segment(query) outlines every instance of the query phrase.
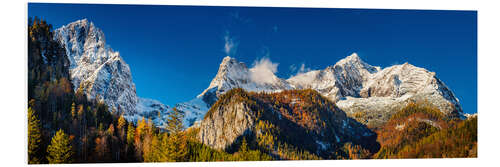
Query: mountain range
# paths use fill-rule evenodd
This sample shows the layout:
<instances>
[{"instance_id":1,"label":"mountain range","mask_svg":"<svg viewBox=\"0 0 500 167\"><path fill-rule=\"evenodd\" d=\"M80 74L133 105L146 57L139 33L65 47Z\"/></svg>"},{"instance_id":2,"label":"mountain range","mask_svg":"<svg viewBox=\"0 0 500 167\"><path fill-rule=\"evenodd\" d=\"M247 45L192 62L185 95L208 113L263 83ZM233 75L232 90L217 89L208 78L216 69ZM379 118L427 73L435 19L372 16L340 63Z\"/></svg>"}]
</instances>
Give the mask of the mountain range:
<instances>
[{"instance_id":1,"label":"mountain range","mask_svg":"<svg viewBox=\"0 0 500 167\"><path fill-rule=\"evenodd\" d=\"M277 93L285 90L310 89L317 91L323 96L335 103L338 108L365 125L372 126L377 126L388 120L391 115L411 101L427 101L440 109L444 114L455 117L460 117L464 115L458 99L448 87L439 79L435 73L412 65L408 63L382 68L370 65L362 60L357 54L353 53L349 56L322 70L314 70L298 74L288 79L280 78L273 74L264 80L258 80L252 75L259 73L258 69L248 67L243 63L231 57L225 57L219 65L219 70L207 88L192 100L177 104L173 106L184 112L184 126L198 125L213 105L228 91L235 88L240 88L250 92L260 92ZM138 97L132 76L130 67L116 51L106 44L104 33L86 18L61 27L55 30L54 39L60 43L66 50L70 63L70 76L75 89L83 89L89 99L98 99L104 101L110 109L121 113L130 121L135 122L143 117L151 119L157 126L162 127L165 123L164 119L173 108L156 100Z\"/></svg>"},{"instance_id":2,"label":"mountain range","mask_svg":"<svg viewBox=\"0 0 500 167\"><path fill-rule=\"evenodd\" d=\"M247 68L245 64L230 57L225 57L220 65L219 70L209 87L193 100L178 106L179 109L184 111L190 115L196 115L201 116L189 120L199 121L204 114L223 93L234 88L242 88L248 91L261 92L279 92L283 90L298 89L311 89L315 90L332 101L341 109L351 116L357 113L363 113L362 123L375 126L387 121L392 114L405 106L408 102L417 101L427 101L439 108L445 115L456 116L463 116L463 111L458 100L453 93L434 73L407 63L388 67L383 69L368 64L361 60L357 53L353 54L322 70L315 70L299 74L288 79L282 79L272 75L270 82L262 83L253 81L250 75L252 69ZM188 122L190 126L192 122Z\"/></svg>"}]
</instances>

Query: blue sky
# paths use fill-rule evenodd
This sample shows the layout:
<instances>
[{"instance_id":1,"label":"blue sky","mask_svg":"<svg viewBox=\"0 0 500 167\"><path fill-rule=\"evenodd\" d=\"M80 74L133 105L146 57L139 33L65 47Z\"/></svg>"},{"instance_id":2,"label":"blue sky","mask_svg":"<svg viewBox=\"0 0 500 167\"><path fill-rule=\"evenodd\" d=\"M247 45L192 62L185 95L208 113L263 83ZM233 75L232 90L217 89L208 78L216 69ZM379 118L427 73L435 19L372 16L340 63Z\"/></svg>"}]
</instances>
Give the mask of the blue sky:
<instances>
[{"instance_id":1,"label":"blue sky","mask_svg":"<svg viewBox=\"0 0 500 167\"><path fill-rule=\"evenodd\" d=\"M130 66L139 96L156 99L171 106L179 102L189 101L205 89L217 72L220 63L225 55L226 36L236 44L231 55L249 66L257 59L267 56L274 64L279 62L277 76L287 78L295 74L302 64L309 69L322 69L355 52L366 62L372 65L385 67L406 62L436 72L438 77L451 89L459 99L465 112L470 113L477 113L477 12L473 11L407 10L326 9L295 8L204 7L186 6L113 5L49 4L29 3L28 8L28 17L38 16L49 22L56 28L74 21L85 18L91 21L105 33L107 44L120 54Z\"/></svg>"}]
</instances>

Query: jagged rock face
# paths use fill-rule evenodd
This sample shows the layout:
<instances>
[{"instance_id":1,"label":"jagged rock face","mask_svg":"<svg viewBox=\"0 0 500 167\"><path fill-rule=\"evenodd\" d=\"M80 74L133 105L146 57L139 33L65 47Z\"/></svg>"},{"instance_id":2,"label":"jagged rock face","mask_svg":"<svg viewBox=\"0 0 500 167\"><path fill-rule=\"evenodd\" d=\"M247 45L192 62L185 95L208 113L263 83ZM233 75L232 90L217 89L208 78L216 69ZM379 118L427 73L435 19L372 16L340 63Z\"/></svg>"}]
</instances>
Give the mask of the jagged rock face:
<instances>
[{"instance_id":1,"label":"jagged rock face","mask_svg":"<svg viewBox=\"0 0 500 167\"><path fill-rule=\"evenodd\" d=\"M458 100L447 86L437 78L434 72L430 72L424 69L405 63L406 64L392 66L384 69L370 76L359 93L361 97L349 97L345 99L337 101L337 105L349 114L352 115L363 113L364 117L363 120L357 120L372 126L379 126L388 120L392 114L398 111L411 101L425 101L439 108L441 112L449 116L457 117L463 113Z\"/></svg>"},{"instance_id":2,"label":"jagged rock face","mask_svg":"<svg viewBox=\"0 0 500 167\"><path fill-rule=\"evenodd\" d=\"M81 87L85 91L88 98L93 99L98 98L106 103L111 109L114 108L119 112L130 113L128 114L136 113L135 107L138 102L135 85L132 80L130 69L118 52L114 52L110 47L106 45L105 37L103 32L86 19L76 21L55 30L54 39L60 43L65 48L70 61L70 69L71 77L75 90Z\"/></svg>"},{"instance_id":3,"label":"jagged rock face","mask_svg":"<svg viewBox=\"0 0 500 167\"><path fill-rule=\"evenodd\" d=\"M435 78L435 73L429 72L425 69L416 67L407 63L401 65L397 65L389 67L370 77L370 79L363 88L360 93L364 97L400 97L407 94L413 93L414 94L420 91L432 91L432 85L436 85Z\"/></svg>"},{"instance_id":4,"label":"jagged rock face","mask_svg":"<svg viewBox=\"0 0 500 167\"><path fill-rule=\"evenodd\" d=\"M255 115L251 111L247 104L241 103L235 103L232 105L227 105L221 106L217 108L209 115L206 117L209 118L201 122L200 127L199 138L201 142L213 148L218 149L224 149L234 142L240 136L245 134L243 133L248 133L254 124L255 122Z\"/></svg>"},{"instance_id":5,"label":"jagged rock face","mask_svg":"<svg viewBox=\"0 0 500 167\"><path fill-rule=\"evenodd\" d=\"M392 66L381 71L375 75L371 76L370 81L364 87L360 94L364 97L386 97L399 98L407 96L413 96L410 98L417 100L426 100L439 108L443 113L448 114L451 112L462 112L462 110L457 99L448 87L440 80L436 76L435 72L430 72L422 68L419 68L407 63L404 64Z\"/></svg>"},{"instance_id":6,"label":"jagged rock face","mask_svg":"<svg viewBox=\"0 0 500 167\"><path fill-rule=\"evenodd\" d=\"M333 66L327 67L326 69L307 72L308 73L299 74L287 80L294 88L299 89L311 88L317 91L335 101L339 100L341 98L349 96L355 97L359 97L359 93L365 83L371 74L378 72L381 68L369 65L361 60L356 53L353 54L338 62Z\"/></svg>"},{"instance_id":7,"label":"jagged rock face","mask_svg":"<svg viewBox=\"0 0 500 167\"><path fill-rule=\"evenodd\" d=\"M317 153L322 156L328 157L332 151L340 147L347 142L355 143L370 149L377 150L376 135L364 125L348 117L344 112L340 110L330 101L322 96L314 90L295 90L269 94L246 93L243 89L234 89L221 96L220 100L213 106L201 122L199 129L198 137L201 142L215 149L226 149L233 144L240 137L245 136L249 136L254 139L258 143L265 139L259 137L263 135L272 135L275 140L310 152ZM266 131L264 127L272 127L272 132Z\"/></svg>"}]
</instances>

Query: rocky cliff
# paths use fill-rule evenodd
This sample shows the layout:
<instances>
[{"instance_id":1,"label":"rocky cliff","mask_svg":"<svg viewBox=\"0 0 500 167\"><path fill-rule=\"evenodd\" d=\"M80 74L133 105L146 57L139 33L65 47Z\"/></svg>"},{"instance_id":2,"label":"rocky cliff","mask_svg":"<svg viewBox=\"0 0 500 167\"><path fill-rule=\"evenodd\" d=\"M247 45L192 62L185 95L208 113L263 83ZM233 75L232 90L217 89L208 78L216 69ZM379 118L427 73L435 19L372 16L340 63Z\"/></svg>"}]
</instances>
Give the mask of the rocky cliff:
<instances>
[{"instance_id":1,"label":"rocky cliff","mask_svg":"<svg viewBox=\"0 0 500 167\"><path fill-rule=\"evenodd\" d=\"M269 152L277 152L285 144L297 149L317 154L325 158L333 155L334 150L338 150L347 142L354 143L364 148L374 151L379 148L376 142L376 134L369 129L364 125L350 118L342 111L336 108L335 104L330 101L312 89L304 90L287 90L277 93L257 93L247 92L240 88L231 90L223 95L219 99L206 114L200 125L198 137L201 142L211 147L218 149L228 149L241 137L247 138Z\"/></svg>"}]
</instances>

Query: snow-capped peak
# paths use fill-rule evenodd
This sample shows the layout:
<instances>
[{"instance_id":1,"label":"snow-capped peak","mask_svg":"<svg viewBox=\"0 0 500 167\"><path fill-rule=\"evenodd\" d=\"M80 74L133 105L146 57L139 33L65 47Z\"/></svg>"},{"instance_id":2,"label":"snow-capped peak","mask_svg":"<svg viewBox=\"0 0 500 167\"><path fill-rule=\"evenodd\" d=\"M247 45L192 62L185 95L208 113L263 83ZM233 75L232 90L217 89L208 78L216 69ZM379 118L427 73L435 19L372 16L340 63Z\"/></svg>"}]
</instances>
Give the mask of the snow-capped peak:
<instances>
[{"instance_id":1,"label":"snow-capped peak","mask_svg":"<svg viewBox=\"0 0 500 167\"><path fill-rule=\"evenodd\" d=\"M89 99L100 98L99 100L104 100L110 109L115 108L118 112L131 113L135 113L138 100L136 93L135 85L132 80L132 76L128 64L122 58L118 52L113 51L110 47L106 45L104 33L91 22L86 19L82 19L63 26L55 30L54 39L60 43L65 49L71 63L70 68L71 79L75 89L82 88Z\"/></svg>"},{"instance_id":2,"label":"snow-capped peak","mask_svg":"<svg viewBox=\"0 0 500 167\"><path fill-rule=\"evenodd\" d=\"M316 70L305 73L302 73L292 77L287 80L293 87L299 89L310 88L316 90L335 101L341 98L348 96L359 97L359 91L371 74L378 72L380 68L372 66L362 61L356 53L354 53L339 61L335 65L327 67L323 70Z\"/></svg>"},{"instance_id":3,"label":"snow-capped peak","mask_svg":"<svg viewBox=\"0 0 500 167\"><path fill-rule=\"evenodd\" d=\"M368 73L372 73L376 72L380 70L380 67L372 66L363 61L358 55L357 53L352 53L351 55L346 57L346 58L339 60L333 67L335 68L336 66L346 68L356 68L356 70L363 71L367 71Z\"/></svg>"},{"instance_id":4,"label":"snow-capped peak","mask_svg":"<svg viewBox=\"0 0 500 167\"><path fill-rule=\"evenodd\" d=\"M201 98L207 95L207 93L214 93L218 96L223 93L233 88L243 88L250 91L277 91L291 88L285 81L277 77L271 72L267 77L272 78L264 82L260 82L253 77L251 73L257 73L261 72L255 67L250 69L243 63L238 61L234 58L226 56L219 65L219 69L215 77L211 82L208 88L206 89L199 95L196 97Z\"/></svg>"},{"instance_id":5,"label":"snow-capped peak","mask_svg":"<svg viewBox=\"0 0 500 167\"><path fill-rule=\"evenodd\" d=\"M339 60L336 64L345 64L347 62L360 62L362 61L358 55L357 53L352 53L352 54L348 56L343 59Z\"/></svg>"},{"instance_id":6,"label":"snow-capped peak","mask_svg":"<svg viewBox=\"0 0 500 167\"><path fill-rule=\"evenodd\" d=\"M71 64L69 69L73 85L75 89L82 88L89 99L94 99L98 97L108 105L110 110L114 108L119 112L131 119L140 116L149 116L152 111L158 111L165 114L169 107L162 104L156 100L139 98L136 93L135 85L133 81L129 65L123 59L118 52L113 51L106 43L105 36L101 29L97 28L94 23L86 19L81 19L70 23L59 28L54 31L54 39L60 43L65 49ZM153 120L161 124L161 120Z\"/></svg>"},{"instance_id":7,"label":"snow-capped peak","mask_svg":"<svg viewBox=\"0 0 500 167\"><path fill-rule=\"evenodd\" d=\"M108 57L114 54L96 54L85 58L81 56L85 55L84 51L90 49L97 48L97 49L106 47L104 33L98 28L94 26L93 22L89 22L87 19L83 19L67 24L69 25L64 25L60 28L55 30L54 38L61 43L66 46L67 55L73 55L69 56L70 64L71 68L74 68L80 64L82 60L92 62L100 59L98 56L103 56Z\"/></svg>"}]
</instances>

